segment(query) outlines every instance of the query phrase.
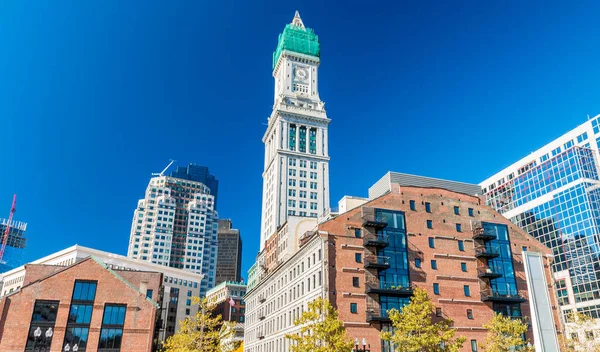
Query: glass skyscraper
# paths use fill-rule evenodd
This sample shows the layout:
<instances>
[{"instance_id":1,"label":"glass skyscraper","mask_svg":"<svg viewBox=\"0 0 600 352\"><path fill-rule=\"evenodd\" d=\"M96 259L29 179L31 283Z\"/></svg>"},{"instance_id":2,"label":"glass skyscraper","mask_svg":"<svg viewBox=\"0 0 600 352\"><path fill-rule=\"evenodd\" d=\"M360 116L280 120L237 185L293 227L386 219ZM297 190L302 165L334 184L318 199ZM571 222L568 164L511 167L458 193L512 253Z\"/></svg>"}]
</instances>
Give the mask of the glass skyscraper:
<instances>
[{"instance_id":1,"label":"glass skyscraper","mask_svg":"<svg viewBox=\"0 0 600 352\"><path fill-rule=\"evenodd\" d=\"M554 251L554 259L553 270L560 307L563 314L576 310L590 315L594 318L600 318L600 179L599 174L600 114L481 183L488 204ZM517 251L522 249L512 248Z\"/></svg>"}]
</instances>

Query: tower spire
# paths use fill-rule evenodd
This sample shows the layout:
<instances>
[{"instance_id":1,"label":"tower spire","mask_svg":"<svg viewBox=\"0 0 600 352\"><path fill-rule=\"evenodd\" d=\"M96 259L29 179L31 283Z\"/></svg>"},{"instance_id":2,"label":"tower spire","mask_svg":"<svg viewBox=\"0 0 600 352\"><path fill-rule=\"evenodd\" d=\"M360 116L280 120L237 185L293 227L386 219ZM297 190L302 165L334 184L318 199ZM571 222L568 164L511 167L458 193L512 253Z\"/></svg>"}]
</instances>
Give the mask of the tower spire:
<instances>
[{"instance_id":1,"label":"tower spire","mask_svg":"<svg viewBox=\"0 0 600 352\"><path fill-rule=\"evenodd\" d=\"M295 14L293 19L291 23L291 24L300 28L305 29L305 27L301 18L298 11L296 9Z\"/></svg>"}]
</instances>

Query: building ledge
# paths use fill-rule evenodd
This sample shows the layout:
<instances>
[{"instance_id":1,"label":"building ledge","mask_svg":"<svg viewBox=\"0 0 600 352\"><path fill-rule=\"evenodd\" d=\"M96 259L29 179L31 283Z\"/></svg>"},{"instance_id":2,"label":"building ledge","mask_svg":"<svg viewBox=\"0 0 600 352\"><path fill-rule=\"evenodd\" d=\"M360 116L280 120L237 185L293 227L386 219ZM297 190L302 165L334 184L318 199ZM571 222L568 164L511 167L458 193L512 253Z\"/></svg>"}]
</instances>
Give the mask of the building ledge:
<instances>
[{"instance_id":1,"label":"building ledge","mask_svg":"<svg viewBox=\"0 0 600 352\"><path fill-rule=\"evenodd\" d=\"M434 257L441 257L455 259L461 259L475 261L476 259L476 257L472 256L466 256L449 254L435 253L434 252Z\"/></svg>"},{"instance_id":2,"label":"building ledge","mask_svg":"<svg viewBox=\"0 0 600 352\"><path fill-rule=\"evenodd\" d=\"M353 249L362 250L365 248L362 246L354 245L342 244L341 247L343 249Z\"/></svg>"},{"instance_id":3,"label":"building ledge","mask_svg":"<svg viewBox=\"0 0 600 352\"><path fill-rule=\"evenodd\" d=\"M479 282L479 278L467 277L461 276L441 275L436 275L436 279L447 280L457 280L464 281Z\"/></svg>"},{"instance_id":4,"label":"building ledge","mask_svg":"<svg viewBox=\"0 0 600 352\"><path fill-rule=\"evenodd\" d=\"M487 329L483 327L475 326L477 327L468 327L462 326L456 327L455 325L454 329L459 330L463 330L472 331L474 330L487 331Z\"/></svg>"},{"instance_id":5,"label":"building ledge","mask_svg":"<svg viewBox=\"0 0 600 352\"><path fill-rule=\"evenodd\" d=\"M438 302L453 303L460 303L479 304L485 304L484 302L476 300L466 300L454 299L440 298L439 297Z\"/></svg>"},{"instance_id":6,"label":"building ledge","mask_svg":"<svg viewBox=\"0 0 600 352\"><path fill-rule=\"evenodd\" d=\"M366 297L366 294L362 293L356 293L346 292L342 292L342 296L353 297Z\"/></svg>"},{"instance_id":7,"label":"building ledge","mask_svg":"<svg viewBox=\"0 0 600 352\"><path fill-rule=\"evenodd\" d=\"M364 272L364 268L354 268L346 267L342 267L342 272Z\"/></svg>"},{"instance_id":8,"label":"building ledge","mask_svg":"<svg viewBox=\"0 0 600 352\"><path fill-rule=\"evenodd\" d=\"M364 322L343 322L343 325L346 326L352 326L363 327L367 327L371 325L371 324Z\"/></svg>"}]
</instances>

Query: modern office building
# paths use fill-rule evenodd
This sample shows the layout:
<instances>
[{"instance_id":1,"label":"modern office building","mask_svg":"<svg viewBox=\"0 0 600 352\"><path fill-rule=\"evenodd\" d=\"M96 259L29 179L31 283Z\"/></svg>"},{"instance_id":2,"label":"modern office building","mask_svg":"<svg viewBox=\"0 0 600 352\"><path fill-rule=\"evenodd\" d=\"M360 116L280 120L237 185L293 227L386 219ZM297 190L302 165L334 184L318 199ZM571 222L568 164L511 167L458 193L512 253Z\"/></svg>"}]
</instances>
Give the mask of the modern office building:
<instances>
[{"instance_id":1,"label":"modern office building","mask_svg":"<svg viewBox=\"0 0 600 352\"><path fill-rule=\"evenodd\" d=\"M162 274L157 272L117 270L107 267L102 261L92 256L64 266L33 264L27 265L20 290L0 298L0 351L109 351L152 352L157 346L157 332L155 328L159 316L157 300L161 299Z\"/></svg>"},{"instance_id":2,"label":"modern office building","mask_svg":"<svg viewBox=\"0 0 600 352\"><path fill-rule=\"evenodd\" d=\"M195 164L191 163L187 166L178 166L175 171L171 172L171 177L193 181L202 183L203 184L210 189L210 193L214 198L214 208L217 209L218 187L219 183L215 176L211 174L208 167Z\"/></svg>"},{"instance_id":3,"label":"modern office building","mask_svg":"<svg viewBox=\"0 0 600 352\"><path fill-rule=\"evenodd\" d=\"M26 246L26 242L25 233L27 228L27 224L23 222L12 220L3 258L0 262L0 273L10 270L23 264L24 254ZM0 244L5 233L8 223L8 219L0 219Z\"/></svg>"},{"instance_id":4,"label":"modern office building","mask_svg":"<svg viewBox=\"0 0 600 352\"><path fill-rule=\"evenodd\" d=\"M149 294L155 302L160 304L160 319L157 325L157 339L163 342L170 336L174 334L179 328L178 322L188 316L196 314L197 308L192 302L191 297L200 295L200 284L202 280L202 275L180 269L173 268L127 257L86 247L76 245L36 260L26 265L14 269L0 275L0 298L17 292L26 286L28 271L34 264L48 267L54 267L58 270L72 265L86 258L93 257L104 264L108 268L113 270L137 272L156 272L162 274L163 280L160 291L155 290Z\"/></svg>"},{"instance_id":5,"label":"modern office building","mask_svg":"<svg viewBox=\"0 0 600 352\"><path fill-rule=\"evenodd\" d=\"M244 298L247 288L246 284L242 282L225 281L219 284L207 292L206 298L215 302L217 306L214 312L216 314L221 315L224 321L230 321L244 323L245 319L245 305Z\"/></svg>"},{"instance_id":6,"label":"modern office building","mask_svg":"<svg viewBox=\"0 0 600 352\"><path fill-rule=\"evenodd\" d=\"M230 281L237 282L241 281L242 242L239 229L232 229L232 223L230 219L218 220L218 251L216 269L216 284L226 281Z\"/></svg>"},{"instance_id":7,"label":"modern office building","mask_svg":"<svg viewBox=\"0 0 600 352\"><path fill-rule=\"evenodd\" d=\"M487 332L483 325L489 322L495 312L532 323L527 334L539 351L558 352L557 329L560 324L554 290L550 287L552 255L548 248L485 204L482 197L450 190L457 183L421 177L419 186L392 183L384 194L349 210L330 220L319 224L317 229L306 233L298 239L299 250L286 262L264 271L254 267L254 275L263 277L249 289L246 298L245 352L289 351L290 341L285 338L285 334L297 332L294 322L307 308L307 303L318 297L327 298L336 308L351 338L366 339L370 352L392 351L391 346L380 339L380 332L392 329L388 313L393 308L399 309L408 303L415 287L426 290L435 306L435 316L452 319L458 335L468 338L462 351L480 351ZM475 185L468 185L471 192L480 189Z\"/></svg>"},{"instance_id":8,"label":"modern office building","mask_svg":"<svg viewBox=\"0 0 600 352\"><path fill-rule=\"evenodd\" d=\"M598 115L480 183L487 198L487 204L524 229L541 242L552 249L555 259L552 265L560 309L564 318L570 312L575 310L587 314L596 319L600 317L600 186L598 146L600 142L600 115Z\"/></svg>"},{"instance_id":9,"label":"modern office building","mask_svg":"<svg viewBox=\"0 0 600 352\"><path fill-rule=\"evenodd\" d=\"M318 88L318 70L320 62L320 44L317 36L313 30L305 27L297 11L292 21L279 36L278 44L273 54L274 104L263 139L265 150L263 181L262 212L260 250L264 249L267 242L287 220L289 216L310 217L315 219L329 210L329 175L328 126L330 121L324 108L324 103L320 98Z\"/></svg>"},{"instance_id":10,"label":"modern office building","mask_svg":"<svg viewBox=\"0 0 600 352\"><path fill-rule=\"evenodd\" d=\"M142 260L170 267L182 269L203 275L200 292L202 296L215 285L216 273L218 215L214 207L214 197L208 187L201 182L168 176L158 176L151 179L147 188L145 198L139 201L133 217L128 253L128 257Z\"/></svg>"}]
</instances>

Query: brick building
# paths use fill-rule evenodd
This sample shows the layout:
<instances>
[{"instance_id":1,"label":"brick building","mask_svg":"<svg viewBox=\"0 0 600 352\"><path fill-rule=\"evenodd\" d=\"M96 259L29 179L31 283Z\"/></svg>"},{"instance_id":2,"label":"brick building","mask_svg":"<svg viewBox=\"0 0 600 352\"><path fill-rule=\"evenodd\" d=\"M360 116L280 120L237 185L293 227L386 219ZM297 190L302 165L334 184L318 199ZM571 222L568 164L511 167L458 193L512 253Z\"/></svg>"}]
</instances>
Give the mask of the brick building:
<instances>
[{"instance_id":1,"label":"brick building","mask_svg":"<svg viewBox=\"0 0 600 352\"><path fill-rule=\"evenodd\" d=\"M484 203L479 197L437 188L402 186L395 184L388 193L320 225L318 233L330 243L327 247L329 290L329 299L338 310L340 319L344 321L350 337L369 340L372 352L392 350L379 337L380 331L391 328L387 313L389 309L399 308L408 303L414 287L425 289L435 305L437 316L452 319L458 335L467 337L463 351L479 351L487 332L482 326L491 319L494 311L531 322L530 300L524 266L523 253L528 251L541 253L546 278L550 278L551 251ZM547 281L544 287L550 304L553 331L560 330L556 299ZM528 337L534 342L534 333L530 327Z\"/></svg>"},{"instance_id":2,"label":"brick building","mask_svg":"<svg viewBox=\"0 0 600 352\"><path fill-rule=\"evenodd\" d=\"M161 294L162 274L153 272L112 270L92 256L66 267L34 264L26 265L26 272L21 289L0 299L0 351L8 352L25 351L112 351L145 352L152 351L155 334L155 324L158 318L158 304Z\"/></svg>"},{"instance_id":3,"label":"brick building","mask_svg":"<svg viewBox=\"0 0 600 352\"><path fill-rule=\"evenodd\" d=\"M318 297L328 298L336 308L351 338L366 341L371 352L393 351L380 337L380 332L391 328L388 311L408 303L415 287L425 288L436 307L435 316L452 319L458 335L468 338L462 351L480 351L487 332L483 326L496 312L527 321L530 325L528 336L540 351L555 351L556 333L560 329L556 297L549 285L552 256L549 249L488 206L478 195L479 186L402 174L399 184L394 182L376 183L374 190L379 192L363 204L318 225L311 231L296 233L290 244L299 248L291 257L272 266L256 266L254 275L262 277L257 284L251 285L245 298L247 307L245 338L245 352L288 351L290 343L284 335L298 331L293 323L307 308L307 303Z\"/></svg>"},{"instance_id":4,"label":"brick building","mask_svg":"<svg viewBox=\"0 0 600 352\"><path fill-rule=\"evenodd\" d=\"M241 282L224 281L207 292L207 298L214 301L217 305L214 313L221 315L224 321L230 321L244 323L245 319L245 304L243 297L245 296L247 287L245 283ZM229 300L233 300L234 304L232 307Z\"/></svg>"}]
</instances>

